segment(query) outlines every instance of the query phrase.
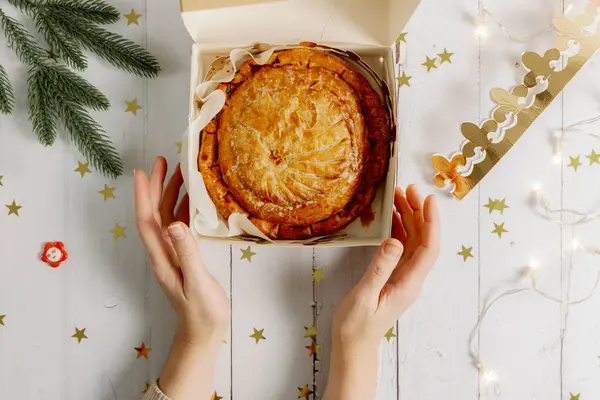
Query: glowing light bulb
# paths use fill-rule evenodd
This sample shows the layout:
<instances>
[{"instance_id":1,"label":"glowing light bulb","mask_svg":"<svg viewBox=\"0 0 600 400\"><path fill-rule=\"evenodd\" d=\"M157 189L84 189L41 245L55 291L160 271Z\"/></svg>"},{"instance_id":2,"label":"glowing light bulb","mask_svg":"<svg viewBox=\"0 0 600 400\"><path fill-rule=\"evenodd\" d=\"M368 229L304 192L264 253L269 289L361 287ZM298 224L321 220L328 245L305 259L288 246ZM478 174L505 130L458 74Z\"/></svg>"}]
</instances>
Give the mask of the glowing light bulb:
<instances>
[{"instance_id":1,"label":"glowing light bulb","mask_svg":"<svg viewBox=\"0 0 600 400\"><path fill-rule=\"evenodd\" d=\"M560 153L556 153L553 158L554 165L555 164L561 164L562 162L562 154Z\"/></svg>"},{"instance_id":2,"label":"glowing light bulb","mask_svg":"<svg viewBox=\"0 0 600 400\"><path fill-rule=\"evenodd\" d=\"M532 257L530 260L529 264L529 268L532 270L538 270L540 266L540 261L537 259Z\"/></svg>"},{"instance_id":3,"label":"glowing light bulb","mask_svg":"<svg viewBox=\"0 0 600 400\"><path fill-rule=\"evenodd\" d=\"M481 22L479 22L475 30L475 35L480 38L486 38L488 35L488 31L486 26L485 23Z\"/></svg>"},{"instance_id":4,"label":"glowing light bulb","mask_svg":"<svg viewBox=\"0 0 600 400\"><path fill-rule=\"evenodd\" d=\"M532 190L535 192L539 192L542 188L542 187L541 183L537 182L532 185Z\"/></svg>"},{"instance_id":5,"label":"glowing light bulb","mask_svg":"<svg viewBox=\"0 0 600 400\"><path fill-rule=\"evenodd\" d=\"M574 4L568 4L566 8L565 9L565 14L569 14L572 10L574 6L572 5Z\"/></svg>"},{"instance_id":6,"label":"glowing light bulb","mask_svg":"<svg viewBox=\"0 0 600 400\"><path fill-rule=\"evenodd\" d=\"M384 57L380 57L379 61L381 62L379 63L384 63Z\"/></svg>"},{"instance_id":7,"label":"glowing light bulb","mask_svg":"<svg viewBox=\"0 0 600 400\"><path fill-rule=\"evenodd\" d=\"M498 380L498 376L497 375L494 371L488 370L484 372L482 376L485 382L486 381L488 383L492 383L497 381Z\"/></svg>"},{"instance_id":8,"label":"glowing light bulb","mask_svg":"<svg viewBox=\"0 0 600 400\"><path fill-rule=\"evenodd\" d=\"M581 246L581 245L577 239L573 239L572 244L572 249L574 250L578 250Z\"/></svg>"}]
</instances>

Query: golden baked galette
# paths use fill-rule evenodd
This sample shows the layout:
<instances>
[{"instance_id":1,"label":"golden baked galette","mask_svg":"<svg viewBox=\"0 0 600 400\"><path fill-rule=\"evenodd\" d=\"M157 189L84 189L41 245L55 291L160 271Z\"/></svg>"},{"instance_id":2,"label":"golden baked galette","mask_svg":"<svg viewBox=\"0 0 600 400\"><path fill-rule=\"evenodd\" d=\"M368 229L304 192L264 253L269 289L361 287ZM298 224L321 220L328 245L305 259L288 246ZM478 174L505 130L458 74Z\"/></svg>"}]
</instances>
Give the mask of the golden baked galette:
<instances>
[{"instance_id":1,"label":"golden baked galette","mask_svg":"<svg viewBox=\"0 0 600 400\"><path fill-rule=\"evenodd\" d=\"M270 238L292 240L332 234L345 228L370 206L388 168L391 131L388 113L379 96L371 87L367 79L347 65L343 60L327 52L306 48L296 48L275 52L264 66L249 60L242 66L231 82L222 84L217 88L226 94L226 105L202 132L198 164L209 195L225 220L233 213L243 214Z\"/></svg>"}]
</instances>

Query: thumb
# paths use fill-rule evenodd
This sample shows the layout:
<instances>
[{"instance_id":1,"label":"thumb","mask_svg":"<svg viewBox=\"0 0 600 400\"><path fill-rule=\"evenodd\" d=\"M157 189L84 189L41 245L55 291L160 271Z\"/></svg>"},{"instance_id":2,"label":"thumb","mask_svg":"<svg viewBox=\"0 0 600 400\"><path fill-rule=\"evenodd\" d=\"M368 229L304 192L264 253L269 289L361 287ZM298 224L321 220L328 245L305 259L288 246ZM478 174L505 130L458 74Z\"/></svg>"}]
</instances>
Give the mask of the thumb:
<instances>
[{"instance_id":1,"label":"thumb","mask_svg":"<svg viewBox=\"0 0 600 400\"><path fill-rule=\"evenodd\" d=\"M169 226L167 230L172 242L174 249L179 261L184 277L189 277L199 272L204 270L204 266L198 246L189 229L188 226L180 222L175 222Z\"/></svg>"},{"instance_id":2,"label":"thumb","mask_svg":"<svg viewBox=\"0 0 600 400\"><path fill-rule=\"evenodd\" d=\"M400 259L403 253L404 248L401 242L395 239L388 239L382 244L369 265L365 274L361 280L361 284L378 292L381 291L397 266Z\"/></svg>"}]
</instances>

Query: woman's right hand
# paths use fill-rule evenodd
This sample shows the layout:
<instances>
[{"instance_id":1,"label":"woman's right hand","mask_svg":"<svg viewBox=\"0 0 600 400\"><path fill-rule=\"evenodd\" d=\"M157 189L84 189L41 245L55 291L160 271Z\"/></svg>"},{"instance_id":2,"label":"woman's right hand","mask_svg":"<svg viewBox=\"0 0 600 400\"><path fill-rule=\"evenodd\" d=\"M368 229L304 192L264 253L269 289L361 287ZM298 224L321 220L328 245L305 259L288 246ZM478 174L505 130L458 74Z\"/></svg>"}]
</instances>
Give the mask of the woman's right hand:
<instances>
[{"instance_id":1,"label":"woman's right hand","mask_svg":"<svg viewBox=\"0 0 600 400\"><path fill-rule=\"evenodd\" d=\"M151 259L154 275L169 299L178 317L178 326L169 358L160 378L160 386L164 393L173 398L184 399L209 398L212 388L212 379L217 355L229 326L230 306L228 298L223 288L205 267L196 241L187 225L189 221L189 199L186 193L178 209L176 205L183 179L179 165L163 192L163 188L168 165L163 157L158 157L149 179L143 171L135 170L135 201L138 230Z\"/></svg>"}]
</instances>

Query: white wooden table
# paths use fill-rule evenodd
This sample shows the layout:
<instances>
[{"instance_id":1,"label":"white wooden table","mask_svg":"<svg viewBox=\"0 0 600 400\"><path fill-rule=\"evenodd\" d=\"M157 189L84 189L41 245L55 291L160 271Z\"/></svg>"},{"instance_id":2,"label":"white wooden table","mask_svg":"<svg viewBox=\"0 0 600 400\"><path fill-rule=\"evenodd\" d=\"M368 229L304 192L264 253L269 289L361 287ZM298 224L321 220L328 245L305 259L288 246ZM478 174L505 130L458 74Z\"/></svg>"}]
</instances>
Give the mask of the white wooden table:
<instances>
[{"instance_id":1,"label":"white wooden table","mask_svg":"<svg viewBox=\"0 0 600 400\"><path fill-rule=\"evenodd\" d=\"M0 328L0 399L136 399L161 370L175 327L175 315L155 282L134 225L132 168L150 168L156 155L165 155L174 167L178 157L176 145L187 123L190 40L181 22L177 2L160 0L119 0L114 3L125 14L133 8L142 15L139 26L126 24L125 18L110 28L148 46L164 68L159 80L143 80L116 70L92 56L86 77L110 96L112 112L94 114L114 141L125 161L125 176L112 182L95 171L83 177L73 171L82 158L64 136L53 148L40 147L27 120L26 71L10 50L0 45L0 58L11 76L18 95L18 113L0 117L0 206L0 315L6 315ZM600 113L600 57L595 57L484 181L462 202L442 194L443 252L420 300L393 330L398 337L382 342L378 399L434 400L447 399L565 400L581 392L580 400L600 399L600 294L577 306L558 305L529 291L503 300L492 309L476 339L484 365L498 376L496 385L479 376L468 355L468 337L488 296L498 287L516 287L515 277L533 256L540 260L540 287L557 297L577 299L588 295L598 271L598 258L570 251L573 237L587 245L600 245L600 221L573 228L544 220L531 204L531 185L539 181L553 206L593 210L600 202L600 165L589 165L586 155L600 150L599 141L576 134L567 144L562 165L553 163L553 134L562 127ZM336 302L361 276L372 249L270 249L254 247L252 260L242 259L240 246L201 244L207 264L231 295L232 327L221 352L215 389L225 400L294 399L305 385L322 395L327 377L331 319ZM461 142L459 123L486 118L492 105L488 92L493 87L511 88L523 77L523 70L515 66L524 50L544 51L554 44L550 32L525 45L507 39L493 23L488 24L489 37L479 41L473 32L481 0L424 0L408 26L405 68L413 86L401 88L400 123L402 131L399 186L417 181L426 192L434 191L429 160L433 152L451 153ZM490 1L485 5L515 35L524 37L543 30L564 5L562 0ZM54 270L38 260L43 245L47 241L64 241L71 256L66 264ZM304 328L315 324L319 332L320 362L309 356ZM420 64L445 49L455 53L451 61L428 73ZM484 206L490 198L505 199L510 208L490 215ZM135 116L125 112L126 102L136 98L142 107ZM114 199L105 200L98 192L105 184L116 187ZM577 172L567 166L569 157L580 155L584 164ZM110 231L117 223L126 227L126 238L114 239ZM3 207L14 199L21 207L18 219ZM462 245L473 248L473 257L465 261L457 253ZM148 359L135 357L142 341L151 348ZM263 329L266 339L257 344L250 337L254 328ZM317 284L310 279L314 269L323 269L327 277ZM508 231L501 239L490 231L502 221ZM86 328L87 340L72 339L75 329ZM575 9L586 2L575 0Z\"/></svg>"}]
</instances>

